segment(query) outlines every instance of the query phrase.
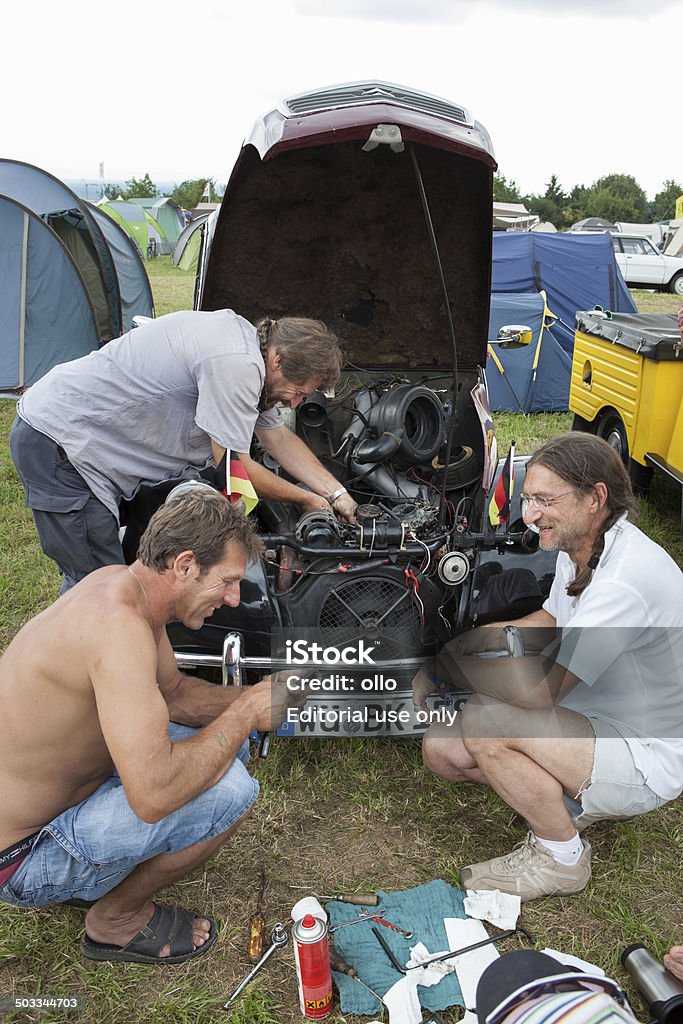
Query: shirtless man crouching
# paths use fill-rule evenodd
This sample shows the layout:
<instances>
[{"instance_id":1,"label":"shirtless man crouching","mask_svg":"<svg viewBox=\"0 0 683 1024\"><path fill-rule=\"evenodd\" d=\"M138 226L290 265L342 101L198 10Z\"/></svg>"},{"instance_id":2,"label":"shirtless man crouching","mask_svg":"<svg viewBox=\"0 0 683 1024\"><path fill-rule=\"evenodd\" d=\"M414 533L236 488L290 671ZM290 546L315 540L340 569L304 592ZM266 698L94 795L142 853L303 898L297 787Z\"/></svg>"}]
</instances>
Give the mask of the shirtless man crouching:
<instances>
[{"instance_id":1,"label":"shirtless man crouching","mask_svg":"<svg viewBox=\"0 0 683 1024\"><path fill-rule=\"evenodd\" d=\"M177 498L157 511L143 537L133 566L109 566L95 571L21 629L0 660L0 793L0 900L21 907L76 901L92 902L84 923L83 955L95 960L178 963L207 951L217 937L215 920L151 902L155 893L187 875L215 854L252 807L259 787L247 772L248 738L253 730L271 730L285 717L288 692L268 679L244 689L223 688L181 674L164 627L174 619L195 630L221 605L237 607L247 561L259 556L261 545L244 515L217 493L193 492Z\"/></svg>"}]
</instances>

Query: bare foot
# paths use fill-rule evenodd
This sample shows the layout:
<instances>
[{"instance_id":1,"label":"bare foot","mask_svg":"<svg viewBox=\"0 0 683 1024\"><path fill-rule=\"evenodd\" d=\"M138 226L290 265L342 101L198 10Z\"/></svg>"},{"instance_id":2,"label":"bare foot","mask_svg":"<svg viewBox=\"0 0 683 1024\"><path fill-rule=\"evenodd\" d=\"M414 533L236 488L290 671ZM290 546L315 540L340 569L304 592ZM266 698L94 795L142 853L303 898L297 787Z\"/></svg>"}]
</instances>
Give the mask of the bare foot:
<instances>
[{"instance_id":1,"label":"bare foot","mask_svg":"<svg viewBox=\"0 0 683 1024\"><path fill-rule=\"evenodd\" d=\"M683 946L674 946L668 953L664 955L663 960L664 965L669 972L680 981L683 982Z\"/></svg>"},{"instance_id":2,"label":"bare foot","mask_svg":"<svg viewBox=\"0 0 683 1024\"><path fill-rule=\"evenodd\" d=\"M85 920L85 929L88 936L96 942L119 946L124 946L133 939L144 926L149 923L155 912L155 904L150 901L137 914L114 920L103 915L97 904L87 913ZM209 938L212 922L204 918L195 918L193 926L193 948L201 947ZM170 955L170 944L165 944L157 954L161 959Z\"/></svg>"}]
</instances>

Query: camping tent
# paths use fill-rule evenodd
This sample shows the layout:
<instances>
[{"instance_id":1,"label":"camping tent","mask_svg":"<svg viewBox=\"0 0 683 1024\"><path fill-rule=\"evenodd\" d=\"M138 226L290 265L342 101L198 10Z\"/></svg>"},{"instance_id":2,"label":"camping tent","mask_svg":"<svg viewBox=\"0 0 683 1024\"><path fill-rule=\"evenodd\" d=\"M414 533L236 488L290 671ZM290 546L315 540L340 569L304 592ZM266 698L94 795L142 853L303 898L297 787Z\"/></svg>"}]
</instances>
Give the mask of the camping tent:
<instances>
[{"instance_id":1,"label":"camping tent","mask_svg":"<svg viewBox=\"0 0 683 1024\"><path fill-rule=\"evenodd\" d=\"M133 328L133 317L137 315L154 317L154 303L150 285L137 243L118 223L108 216L97 206L88 204L93 215L107 241L114 260L121 294L123 333Z\"/></svg>"},{"instance_id":2,"label":"camping tent","mask_svg":"<svg viewBox=\"0 0 683 1024\"><path fill-rule=\"evenodd\" d=\"M173 264L183 270L190 270L196 267L200 249L203 230L200 230L211 214L203 214L192 220L183 230L175 247L173 259Z\"/></svg>"},{"instance_id":3,"label":"camping tent","mask_svg":"<svg viewBox=\"0 0 683 1024\"><path fill-rule=\"evenodd\" d=\"M530 345L519 348L506 349L494 343L489 344L486 373L491 411L505 412L565 411L568 407L570 377L572 358L553 334L554 314L547 308L545 294L541 293L492 294L489 325L489 339L496 339L499 329L505 325L525 325L532 329L532 341Z\"/></svg>"},{"instance_id":4,"label":"camping tent","mask_svg":"<svg viewBox=\"0 0 683 1024\"><path fill-rule=\"evenodd\" d=\"M164 253L171 253L185 224L185 219L181 207L170 199L166 197L146 198L137 198L131 197L128 201L138 205L149 213L160 226L169 247Z\"/></svg>"},{"instance_id":5,"label":"camping tent","mask_svg":"<svg viewBox=\"0 0 683 1024\"><path fill-rule=\"evenodd\" d=\"M669 221L664 241L664 247L663 251L666 255L675 256L683 256L683 219Z\"/></svg>"},{"instance_id":6,"label":"camping tent","mask_svg":"<svg viewBox=\"0 0 683 1024\"><path fill-rule=\"evenodd\" d=\"M119 224L137 243L144 258L163 253L167 254L172 252L162 228L150 213L137 204L120 199L111 201L107 200L98 202L97 207Z\"/></svg>"},{"instance_id":7,"label":"camping tent","mask_svg":"<svg viewBox=\"0 0 683 1024\"><path fill-rule=\"evenodd\" d=\"M104 342L123 334L120 290L113 258L105 238L85 202L81 200L59 180L40 168L14 160L0 159L0 194L14 199L46 221L60 237L72 255L84 280L97 317L99 338Z\"/></svg>"},{"instance_id":8,"label":"camping tent","mask_svg":"<svg viewBox=\"0 0 683 1024\"><path fill-rule=\"evenodd\" d=\"M659 247L666 233L666 225L661 223L653 223L643 224L624 222L616 222L618 231L627 234L646 235L652 242L655 246Z\"/></svg>"},{"instance_id":9,"label":"camping tent","mask_svg":"<svg viewBox=\"0 0 683 1024\"><path fill-rule=\"evenodd\" d=\"M573 232L586 231L618 231L617 225L603 218L597 217L588 217L572 225L570 230Z\"/></svg>"},{"instance_id":10,"label":"camping tent","mask_svg":"<svg viewBox=\"0 0 683 1024\"><path fill-rule=\"evenodd\" d=\"M83 278L69 250L56 232L34 212L15 200L0 195L0 397L13 397L36 381L55 365L81 356L98 348L99 338L97 319Z\"/></svg>"},{"instance_id":11,"label":"camping tent","mask_svg":"<svg viewBox=\"0 0 683 1024\"><path fill-rule=\"evenodd\" d=\"M553 329L553 334L570 355L573 347L575 313L598 305L616 312L637 312L636 308L616 263L611 238L607 233L573 234L569 233L493 232L492 291L516 294L545 291L549 307L558 319Z\"/></svg>"}]
</instances>

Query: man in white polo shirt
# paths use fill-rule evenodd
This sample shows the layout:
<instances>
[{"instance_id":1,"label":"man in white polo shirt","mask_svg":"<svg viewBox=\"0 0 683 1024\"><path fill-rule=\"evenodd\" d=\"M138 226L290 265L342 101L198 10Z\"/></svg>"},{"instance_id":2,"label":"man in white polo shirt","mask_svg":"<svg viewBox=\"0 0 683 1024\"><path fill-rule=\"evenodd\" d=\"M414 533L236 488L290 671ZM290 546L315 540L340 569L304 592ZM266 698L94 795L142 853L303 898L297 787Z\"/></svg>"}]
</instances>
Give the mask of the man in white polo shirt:
<instances>
[{"instance_id":1,"label":"man in white polo shirt","mask_svg":"<svg viewBox=\"0 0 683 1024\"><path fill-rule=\"evenodd\" d=\"M453 728L434 726L426 734L422 751L426 765L447 780L487 783L531 826L526 840L509 854L463 868L460 881L468 889L500 889L526 900L545 895L567 895L581 891L591 878L590 847L578 831L596 820L626 818L652 810L677 797L683 788L683 574L667 553L625 518L634 503L628 476L617 453L604 440L576 432L553 438L534 453L528 464L521 504L526 524L538 530L541 549L559 551L554 585L542 609L514 623L496 623L460 636L447 645L437 661L437 676L475 691ZM486 658L480 655L505 649L504 629L512 624L520 630L526 653L521 657ZM423 669L414 680L414 699L419 706L435 685Z\"/></svg>"}]
</instances>

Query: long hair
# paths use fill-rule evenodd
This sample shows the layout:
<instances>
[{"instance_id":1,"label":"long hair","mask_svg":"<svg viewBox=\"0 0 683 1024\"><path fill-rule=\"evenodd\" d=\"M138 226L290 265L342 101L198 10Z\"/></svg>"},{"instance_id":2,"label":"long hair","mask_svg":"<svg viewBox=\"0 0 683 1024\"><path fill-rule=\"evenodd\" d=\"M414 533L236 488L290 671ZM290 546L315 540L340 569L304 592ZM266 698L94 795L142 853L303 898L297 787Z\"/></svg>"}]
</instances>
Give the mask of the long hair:
<instances>
[{"instance_id":1,"label":"long hair","mask_svg":"<svg viewBox=\"0 0 683 1024\"><path fill-rule=\"evenodd\" d=\"M547 441L533 453L527 465L528 470L534 465L540 465L550 470L584 495L588 495L599 481L608 489L604 509L607 514L596 537L588 564L567 587L567 595L576 596L583 592L588 585L604 549L605 535L624 513L633 513L635 501L628 474L618 453L606 441L591 434L576 431L561 434Z\"/></svg>"},{"instance_id":2,"label":"long hair","mask_svg":"<svg viewBox=\"0 0 683 1024\"><path fill-rule=\"evenodd\" d=\"M295 385L301 385L316 379L322 389L330 388L338 379L344 360L343 353L337 337L321 321L298 317L284 317L276 320L266 317L257 322L256 326L261 353L265 362L268 348L273 348L280 356L282 373L286 379Z\"/></svg>"}]
</instances>

